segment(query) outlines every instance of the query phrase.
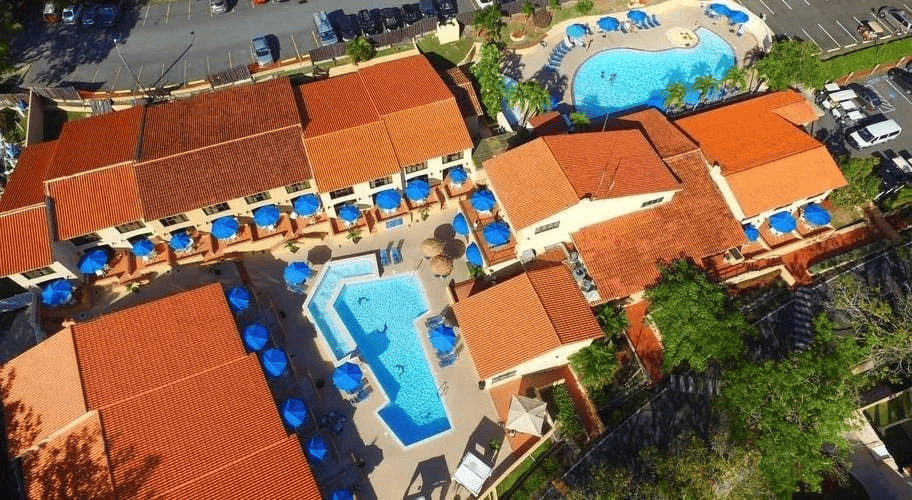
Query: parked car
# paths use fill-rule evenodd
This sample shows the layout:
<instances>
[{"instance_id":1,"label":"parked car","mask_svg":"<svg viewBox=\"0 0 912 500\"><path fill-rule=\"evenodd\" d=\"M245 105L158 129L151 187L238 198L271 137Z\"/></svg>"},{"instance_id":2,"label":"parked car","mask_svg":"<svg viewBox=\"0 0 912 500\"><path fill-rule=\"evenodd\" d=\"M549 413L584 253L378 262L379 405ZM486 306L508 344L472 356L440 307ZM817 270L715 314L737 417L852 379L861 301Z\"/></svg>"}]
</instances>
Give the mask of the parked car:
<instances>
[{"instance_id":1,"label":"parked car","mask_svg":"<svg viewBox=\"0 0 912 500\"><path fill-rule=\"evenodd\" d=\"M354 26L352 26L350 18L340 9L331 12L328 14L328 18L334 29L335 29L342 41L350 41L357 37Z\"/></svg>"},{"instance_id":2,"label":"parked car","mask_svg":"<svg viewBox=\"0 0 912 500\"><path fill-rule=\"evenodd\" d=\"M98 12L98 6L94 4L89 4L85 6L81 15L81 23L85 25L91 25L95 24Z\"/></svg>"},{"instance_id":3,"label":"parked car","mask_svg":"<svg viewBox=\"0 0 912 500\"><path fill-rule=\"evenodd\" d=\"M362 34L362 30L359 22L357 14L349 14L348 16L350 25L355 34L356 38Z\"/></svg>"},{"instance_id":4,"label":"parked car","mask_svg":"<svg viewBox=\"0 0 912 500\"><path fill-rule=\"evenodd\" d=\"M438 18L438 12L437 7L434 0L419 0L419 8L421 15L425 18Z\"/></svg>"},{"instance_id":5,"label":"parked car","mask_svg":"<svg viewBox=\"0 0 912 500\"><path fill-rule=\"evenodd\" d=\"M339 39L328 18L327 14L323 11L314 12L314 24L321 45L325 46L339 43Z\"/></svg>"},{"instance_id":6,"label":"parked car","mask_svg":"<svg viewBox=\"0 0 912 500\"><path fill-rule=\"evenodd\" d=\"M104 4L99 9L96 20L97 24L107 27L114 26L120 13L120 6L112 4Z\"/></svg>"},{"instance_id":7,"label":"parked car","mask_svg":"<svg viewBox=\"0 0 912 500\"><path fill-rule=\"evenodd\" d=\"M262 35L257 35L252 38L251 45L251 52L257 64L262 67L267 66L274 63L274 58L267 39Z\"/></svg>"},{"instance_id":8,"label":"parked car","mask_svg":"<svg viewBox=\"0 0 912 500\"><path fill-rule=\"evenodd\" d=\"M896 121L885 118L876 122L849 129L844 133L848 144L857 149L862 149L884 143L894 139L901 134L902 129Z\"/></svg>"},{"instance_id":9,"label":"parked car","mask_svg":"<svg viewBox=\"0 0 912 500\"><path fill-rule=\"evenodd\" d=\"M73 24L78 23L82 12L82 5L77 3L68 5L63 9L62 19L64 23L69 24Z\"/></svg>"},{"instance_id":10,"label":"parked car","mask_svg":"<svg viewBox=\"0 0 912 500\"><path fill-rule=\"evenodd\" d=\"M912 19L907 12L902 9L883 7L878 12L879 16L896 25L902 30L907 32L912 31Z\"/></svg>"},{"instance_id":11,"label":"parked car","mask_svg":"<svg viewBox=\"0 0 912 500\"><path fill-rule=\"evenodd\" d=\"M385 8L380 11L383 18L383 23L386 30L390 31L402 28L402 15L398 8L392 7L394 8Z\"/></svg>"},{"instance_id":12,"label":"parked car","mask_svg":"<svg viewBox=\"0 0 912 500\"><path fill-rule=\"evenodd\" d=\"M888 71L888 75L896 85L900 87L904 92L908 94L912 93L912 73L900 68L893 68Z\"/></svg>"},{"instance_id":13,"label":"parked car","mask_svg":"<svg viewBox=\"0 0 912 500\"><path fill-rule=\"evenodd\" d=\"M420 12L415 6L414 4L403 4L401 9L402 13L402 19L406 26L411 25L418 21L421 17Z\"/></svg>"},{"instance_id":14,"label":"parked car","mask_svg":"<svg viewBox=\"0 0 912 500\"><path fill-rule=\"evenodd\" d=\"M226 0L209 0L210 9L213 14L222 13L226 12L228 6Z\"/></svg>"},{"instance_id":15,"label":"parked car","mask_svg":"<svg viewBox=\"0 0 912 500\"><path fill-rule=\"evenodd\" d=\"M366 35L372 35L377 34L383 31L382 24L375 21L368 9L363 9L359 11L358 16L359 24L362 32ZM379 17L379 10L378 15Z\"/></svg>"},{"instance_id":16,"label":"parked car","mask_svg":"<svg viewBox=\"0 0 912 500\"><path fill-rule=\"evenodd\" d=\"M450 19L456 16L457 12L456 4L451 0L438 0L437 5L440 19L443 20Z\"/></svg>"},{"instance_id":17,"label":"parked car","mask_svg":"<svg viewBox=\"0 0 912 500\"><path fill-rule=\"evenodd\" d=\"M854 91L858 97L859 101L864 104L864 107L870 111L876 110L878 108L883 104L879 95L871 87L856 83L849 83L846 88Z\"/></svg>"},{"instance_id":18,"label":"parked car","mask_svg":"<svg viewBox=\"0 0 912 500\"><path fill-rule=\"evenodd\" d=\"M50 24L60 22L61 13L60 8L53 2L49 1L44 4L43 13L43 18L45 22Z\"/></svg>"}]
</instances>

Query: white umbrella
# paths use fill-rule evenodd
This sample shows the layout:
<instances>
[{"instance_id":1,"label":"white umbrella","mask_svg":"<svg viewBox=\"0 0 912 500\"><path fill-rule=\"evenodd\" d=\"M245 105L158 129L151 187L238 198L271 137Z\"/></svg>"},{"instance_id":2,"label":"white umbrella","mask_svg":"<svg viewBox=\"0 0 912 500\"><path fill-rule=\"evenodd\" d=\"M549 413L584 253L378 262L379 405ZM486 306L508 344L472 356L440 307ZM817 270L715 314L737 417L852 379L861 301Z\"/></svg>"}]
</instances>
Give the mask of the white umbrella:
<instances>
[{"instance_id":1,"label":"white umbrella","mask_svg":"<svg viewBox=\"0 0 912 500\"><path fill-rule=\"evenodd\" d=\"M541 436L547 412L547 407L546 403L540 400L514 395L511 402L506 423L506 429L537 436Z\"/></svg>"}]
</instances>

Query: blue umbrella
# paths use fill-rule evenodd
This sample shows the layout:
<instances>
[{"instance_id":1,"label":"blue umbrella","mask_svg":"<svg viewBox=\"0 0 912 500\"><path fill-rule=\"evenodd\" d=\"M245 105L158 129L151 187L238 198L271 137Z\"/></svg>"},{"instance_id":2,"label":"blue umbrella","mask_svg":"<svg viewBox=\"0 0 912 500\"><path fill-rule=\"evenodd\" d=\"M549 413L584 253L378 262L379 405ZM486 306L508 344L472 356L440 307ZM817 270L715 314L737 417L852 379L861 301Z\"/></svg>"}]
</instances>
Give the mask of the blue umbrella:
<instances>
[{"instance_id":1,"label":"blue umbrella","mask_svg":"<svg viewBox=\"0 0 912 500\"><path fill-rule=\"evenodd\" d=\"M482 189L474 192L471 198L471 206L478 211L491 211L496 203L493 193L487 189Z\"/></svg>"},{"instance_id":2,"label":"blue umbrella","mask_svg":"<svg viewBox=\"0 0 912 500\"><path fill-rule=\"evenodd\" d=\"M728 15L730 22L734 24L743 23L747 22L749 20L749 16L743 11L735 10L736 11L731 11Z\"/></svg>"},{"instance_id":3,"label":"blue umbrella","mask_svg":"<svg viewBox=\"0 0 912 500\"><path fill-rule=\"evenodd\" d=\"M448 175L451 183L453 184L460 185L464 183L468 180L468 176L464 169L460 167L456 167L449 170Z\"/></svg>"},{"instance_id":4,"label":"blue umbrella","mask_svg":"<svg viewBox=\"0 0 912 500\"><path fill-rule=\"evenodd\" d=\"M709 10L719 15L728 16L731 11L726 5L717 3L713 3L708 6L708 10Z\"/></svg>"},{"instance_id":5,"label":"blue umbrella","mask_svg":"<svg viewBox=\"0 0 912 500\"><path fill-rule=\"evenodd\" d=\"M220 240L227 240L236 236L238 232L239 226L237 219L233 216L226 216L216 219L212 222L211 233L214 237Z\"/></svg>"},{"instance_id":6,"label":"blue umbrella","mask_svg":"<svg viewBox=\"0 0 912 500\"><path fill-rule=\"evenodd\" d=\"M430 341L432 345L438 352L445 353L452 351L456 343L456 335L454 331L451 327L445 325L441 325L431 330L430 335Z\"/></svg>"},{"instance_id":7,"label":"blue umbrella","mask_svg":"<svg viewBox=\"0 0 912 500\"><path fill-rule=\"evenodd\" d=\"M380 192L375 195L375 204L382 210L391 211L397 209L401 203L401 195L397 189L387 189Z\"/></svg>"},{"instance_id":8,"label":"blue umbrella","mask_svg":"<svg viewBox=\"0 0 912 500\"><path fill-rule=\"evenodd\" d=\"M454 230L457 234L464 235L469 235L468 223L464 215L460 212L455 216L452 224Z\"/></svg>"},{"instance_id":9,"label":"blue umbrella","mask_svg":"<svg viewBox=\"0 0 912 500\"><path fill-rule=\"evenodd\" d=\"M41 291L42 303L48 306L54 307L68 303L72 300L72 296L73 288L69 281L62 279L58 279L49 283Z\"/></svg>"},{"instance_id":10,"label":"blue umbrella","mask_svg":"<svg viewBox=\"0 0 912 500\"><path fill-rule=\"evenodd\" d=\"M99 271L103 270L106 266L108 261L108 254L103 248L96 248L89 251L80 258L78 262L78 269L84 274L94 274Z\"/></svg>"},{"instance_id":11,"label":"blue umbrella","mask_svg":"<svg viewBox=\"0 0 912 500\"><path fill-rule=\"evenodd\" d=\"M580 24L572 24L566 28L566 33L568 37L578 39L583 37L586 35L587 31L586 27Z\"/></svg>"},{"instance_id":12,"label":"blue umbrella","mask_svg":"<svg viewBox=\"0 0 912 500\"><path fill-rule=\"evenodd\" d=\"M155 245L147 238L142 238L135 241L132 245L131 249L134 255L141 258L147 257L154 253L155 249Z\"/></svg>"},{"instance_id":13,"label":"blue umbrella","mask_svg":"<svg viewBox=\"0 0 912 500\"><path fill-rule=\"evenodd\" d=\"M771 227L775 230L781 233L788 233L796 229L796 221L790 212L780 212L770 216L769 221Z\"/></svg>"},{"instance_id":14,"label":"blue umbrella","mask_svg":"<svg viewBox=\"0 0 912 500\"><path fill-rule=\"evenodd\" d=\"M283 351L276 348L270 348L263 352L262 359L263 368L268 375L272 377L278 377L282 375L287 367L288 361Z\"/></svg>"},{"instance_id":15,"label":"blue umbrella","mask_svg":"<svg viewBox=\"0 0 912 500\"><path fill-rule=\"evenodd\" d=\"M339 218L345 222L352 223L358 220L360 212L354 205L350 204L346 204L338 209L337 213Z\"/></svg>"},{"instance_id":16,"label":"blue umbrella","mask_svg":"<svg viewBox=\"0 0 912 500\"><path fill-rule=\"evenodd\" d=\"M263 228L275 226L280 218L280 213L278 207L275 205L266 205L253 210L253 220L256 225Z\"/></svg>"},{"instance_id":17,"label":"blue umbrella","mask_svg":"<svg viewBox=\"0 0 912 500\"><path fill-rule=\"evenodd\" d=\"M821 226L829 224L831 220L831 217L828 211L818 204L814 203L806 205L803 209L803 216L806 221L815 226Z\"/></svg>"},{"instance_id":18,"label":"blue umbrella","mask_svg":"<svg viewBox=\"0 0 912 500\"><path fill-rule=\"evenodd\" d=\"M326 457L328 453L328 447L326 442L321 436L313 436L307 443L307 455L318 462L322 462Z\"/></svg>"},{"instance_id":19,"label":"blue umbrella","mask_svg":"<svg viewBox=\"0 0 912 500\"><path fill-rule=\"evenodd\" d=\"M466 249L465 255L468 262L475 266L483 266L483 262L482 255L478 246L473 241Z\"/></svg>"},{"instance_id":20,"label":"blue umbrella","mask_svg":"<svg viewBox=\"0 0 912 500\"><path fill-rule=\"evenodd\" d=\"M306 404L298 398L288 398L282 403L280 412L285 423L289 425L289 427L296 429L305 423L309 415L309 410Z\"/></svg>"},{"instance_id":21,"label":"blue umbrella","mask_svg":"<svg viewBox=\"0 0 912 500\"><path fill-rule=\"evenodd\" d=\"M235 312L241 312L249 307L250 299L251 298L249 292L245 289L241 287L234 287L227 291L227 298L230 308Z\"/></svg>"},{"instance_id":22,"label":"blue umbrella","mask_svg":"<svg viewBox=\"0 0 912 500\"><path fill-rule=\"evenodd\" d=\"M311 216L317 212L321 205L319 197L313 194L307 194L302 196L298 197L293 200L293 207L295 212L302 216Z\"/></svg>"},{"instance_id":23,"label":"blue umbrella","mask_svg":"<svg viewBox=\"0 0 912 500\"><path fill-rule=\"evenodd\" d=\"M18 158L21 153L21 147L17 144L11 143L8 144L6 153L9 158Z\"/></svg>"},{"instance_id":24,"label":"blue umbrella","mask_svg":"<svg viewBox=\"0 0 912 500\"><path fill-rule=\"evenodd\" d=\"M169 246L173 249L177 251L186 251L190 249L193 245L193 241L189 234L185 231L181 231L173 234L169 243Z\"/></svg>"},{"instance_id":25,"label":"blue umbrella","mask_svg":"<svg viewBox=\"0 0 912 500\"><path fill-rule=\"evenodd\" d=\"M363 374L359 366L356 365L349 362L346 362L335 369L332 375L332 379L335 386L339 389L348 392L354 391L360 386Z\"/></svg>"},{"instance_id":26,"label":"blue umbrella","mask_svg":"<svg viewBox=\"0 0 912 500\"><path fill-rule=\"evenodd\" d=\"M758 229L752 224L745 224L742 228L749 241L752 242L757 241L760 235Z\"/></svg>"},{"instance_id":27,"label":"blue umbrella","mask_svg":"<svg viewBox=\"0 0 912 500\"><path fill-rule=\"evenodd\" d=\"M304 262L290 262L285 268L283 274L286 283L293 286L302 284L310 275L311 271L308 265Z\"/></svg>"},{"instance_id":28,"label":"blue umbrella","mask_svg":"<svg viewBox=\"0 0 912 500\"><path fill-rule=\"evenodd\" d=\"M353 495L350 491L343 489L338 489L333 491L331 496L331 500L353 500Z\"/></svg>"},{"instance_id":29,"label":"blue umbrella","mask_svg":"<svg viewBox=\"0 0 912 500\"><path fill-rule=\"evenodd\" d=\"M409 200L416 202L424 201L429 197L430 191L430 187L428 183L421 179L415 179L407 183L405 190L405 193Z\"/></svg>"},{"instance_id":30,"label":"blue umbrella","mask_svg":"<svg viewBox=\"0 0 912 500\"><path fill-rule=\"evenodd\" d=\"M605 16L607 17L600 18L597 22L598 27L606 31L613 31L618 29L620 23L615 17Z\"/></svg>"},{"instance_id":31,"label":"blue umbrella","mask_svg":"<svg viewBox=\"0 0 912 500\"><path fill-rule=\"evenodd\" d=\"M638 23L643 21L647 18L647 14L643 11L639 10L632 10L627 13L628 19Z\"/></svg>"},{"instance_id":32,"label":"blue umbrella","mask_svg":"<svg viewBox=\"0 0 912 500\"><path fill-rule=\"evenodd\" d=\"M499 246L508 243L510 239L510 231L508 226L504 222L493 222L489 224L484 228L483 232L484 240L491 246Z\"/></svg>"},{"instance_id":33,"label":"blue umbrella","mask_svg":"<svg viewBox=\"0 0 912 500\"><path fill-rule=\"evenodd\" d=\"M265 346L269 339L269 335L267 330L263 325L256 323L245 326L242 336L245 345L252 351L259 351Z\"/></svg>"}]
</instances>

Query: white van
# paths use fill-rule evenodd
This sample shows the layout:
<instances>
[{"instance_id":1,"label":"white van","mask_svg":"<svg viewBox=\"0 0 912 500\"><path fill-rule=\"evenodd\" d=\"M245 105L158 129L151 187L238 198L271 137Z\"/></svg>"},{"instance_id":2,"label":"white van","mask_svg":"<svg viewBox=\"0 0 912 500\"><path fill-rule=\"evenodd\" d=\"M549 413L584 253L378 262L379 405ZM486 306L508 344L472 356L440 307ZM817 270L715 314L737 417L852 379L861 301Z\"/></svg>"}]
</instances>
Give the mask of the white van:
<instances>
[{"instance_id":1,"label":"white van","mask_svg":"<svg viewBox=\"0 0 912 500\"><path fill-rule=\"evenodd\" d=\"M897 137L902 131L900 125L895 121L891 119L886 119L881 121L864 126L846 134L846 138L849 143L858 150L887 142Z\"/></svg>"}]
</instances>

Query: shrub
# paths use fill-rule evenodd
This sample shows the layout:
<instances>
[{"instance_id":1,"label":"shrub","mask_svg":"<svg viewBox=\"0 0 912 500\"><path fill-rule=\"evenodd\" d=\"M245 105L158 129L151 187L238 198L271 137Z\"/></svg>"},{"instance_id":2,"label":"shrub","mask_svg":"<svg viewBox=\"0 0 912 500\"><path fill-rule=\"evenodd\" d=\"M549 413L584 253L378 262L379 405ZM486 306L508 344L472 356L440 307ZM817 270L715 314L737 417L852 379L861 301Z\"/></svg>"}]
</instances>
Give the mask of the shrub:
<instances>
[{"instance_id":1,"label":"shrub","mask_svg":"<svg viewBox=\"0 0 912 500\"><path fill-rule=\"evenodd\" d=\"M574 403L568 391L564 385L559 385L554 388L553 393L554 400L558 410L558 424L566 435L578 440L584 437L585 433L581 420Z\"/></svg>"},{"instance_id":2,"label":"shrub","mask_svg":"<svg viewBox=\"0 0 912 500\"><path fill-rule=\"evenodd\" d=\"M536 10L533 16L533 24L538 28L545 28L549 26L552 20L552 16L546 9L540 9Z\"/></svg>"},{"instance_id":3,"label":"shrub","mask_svg":"<svg viewBox=\"0 0 912 500\"><path fill-rule=\"evenodd\" d=\"M592 11L594 5L592 0L579 0L576 5L576 8L579 13L585 15Z\"/></svg>"}]
</instances>

